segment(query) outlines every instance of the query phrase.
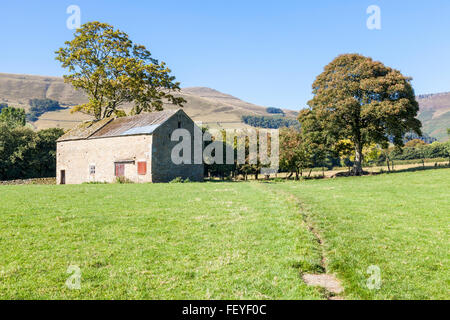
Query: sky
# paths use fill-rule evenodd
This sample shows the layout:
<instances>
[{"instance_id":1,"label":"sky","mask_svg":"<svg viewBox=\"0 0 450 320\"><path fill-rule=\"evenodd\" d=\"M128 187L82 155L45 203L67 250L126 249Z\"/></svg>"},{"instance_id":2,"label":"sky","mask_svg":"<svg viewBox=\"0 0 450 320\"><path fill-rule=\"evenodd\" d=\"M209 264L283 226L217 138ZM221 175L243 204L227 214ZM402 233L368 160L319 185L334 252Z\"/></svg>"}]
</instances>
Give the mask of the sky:
<instances>
[{"instance_id":1,"label":"sky","mask_svg":"<svg viewBox=\"0 0 450 320\"><path fill-rule=\"evenodd\" d=\"M68 29L66 22L70 16L66 9L71 5L77 5L81 12L81 23L92 21L106 22L127 33L134 42L145 45L155 58L166 62L183 87L200 86L209 87L259 105L298 110L305 107L311 96L311 85L324 66L342 53L360 53L401 71L405 75L413 77L413 85L417 94L444 92L450 91L450 0L389 0L385 1L369 0L262 1L246 0L180 0L164 1L70 0L10 1L0 0L0 72L6 73L61 76L66 72L55 59L54 51L73 38L73 30ZM369 29L366 21L374 15L366 10L373 4L380 8L381 29Z\"/></svg>"}]
</instances>

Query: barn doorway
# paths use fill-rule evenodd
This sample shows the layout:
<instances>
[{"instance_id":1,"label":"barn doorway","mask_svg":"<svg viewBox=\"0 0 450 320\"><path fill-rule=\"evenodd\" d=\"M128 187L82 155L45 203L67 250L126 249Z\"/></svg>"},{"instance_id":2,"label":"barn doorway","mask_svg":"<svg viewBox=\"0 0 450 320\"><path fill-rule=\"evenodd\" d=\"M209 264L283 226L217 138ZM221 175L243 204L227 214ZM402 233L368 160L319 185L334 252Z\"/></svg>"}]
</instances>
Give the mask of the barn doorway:
<instances>
[{"instance_id":1,"label":"barn doorway","mask_svg":"<svg viewBox=\"0 0 450 320\"><path fill-rule=\"evenodd\" d=\"M65 170L61 170L60 173L60 184L62 184L62 185L66 184L66 174Z\"/></svg>"},{"instance_id":2,"label":"barn doorway","mask_svg":"<svg viewBox=\"0 0 450 320\"><path fill-rule=\"evenodd\" d=\"M123 177L125 174L125 164L123 163L115 163L115 176L118 177Z\"/></svg>"}]
</instances>

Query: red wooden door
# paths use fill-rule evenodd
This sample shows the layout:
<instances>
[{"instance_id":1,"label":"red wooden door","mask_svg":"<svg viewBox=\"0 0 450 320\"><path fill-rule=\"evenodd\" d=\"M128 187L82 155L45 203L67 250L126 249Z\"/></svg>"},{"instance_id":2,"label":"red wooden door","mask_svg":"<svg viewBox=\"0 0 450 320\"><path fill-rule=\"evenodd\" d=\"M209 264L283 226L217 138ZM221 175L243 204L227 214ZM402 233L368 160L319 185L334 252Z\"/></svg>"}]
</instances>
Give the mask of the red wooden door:
<instances>
[{"instance_id":1,"label":"red wooden door","mask_svg":"<svg viewBox=\"0 0 450 320\"><path fill-rule=\"evenodd\" d=\"M143 161L142 162L138 162L138 174L141 175L146 175L147 173L147 162Z\"/></svg>"},{"instance_id":2,"label":"red wooden door","mask_svg":"<svg viewBox=\"0 0 450 320\"><path fill-rule=\"evenodd\" d=\"M115 166L115 176L118 177L122 177L124 176L125 166L123 163L116 163Z\"/></svg>"}]
</instances>

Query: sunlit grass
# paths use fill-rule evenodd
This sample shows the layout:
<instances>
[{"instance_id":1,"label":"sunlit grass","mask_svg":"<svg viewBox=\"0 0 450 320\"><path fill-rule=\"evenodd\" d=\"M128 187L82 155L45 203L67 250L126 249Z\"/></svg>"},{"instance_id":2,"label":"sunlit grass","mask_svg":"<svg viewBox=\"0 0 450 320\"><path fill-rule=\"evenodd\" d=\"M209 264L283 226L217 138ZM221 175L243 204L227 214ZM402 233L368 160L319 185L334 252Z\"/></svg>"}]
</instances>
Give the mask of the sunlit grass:
<instances>
[{"instance_id":1,"label":"sunlit grass","mask_svg":"<svg viewBox=\"0 0 450 320\"><path fill-rule=\"evenodd\" d=\"M368 177L331 179L304 183L282 183L271 186L294 195L302 205L304 213L308 215L321 233L325 243L325 249L330 271L336 273L343 282L346 298L381 299L450 299L450 271L449 266L450 244L450 168L416 172L390 174ZM381 288L377 290L369 290L366 284L368 277L367 268L373 264L381 269Z\"/></svg>"},{"instance_id":2,"label":"sunlit grass","mask_svg":"<svg viewBox=\"0 0 450 320\"><path fill-rule=\"evenodd\" d=\"M328 270L341 280L345 290L342 297L352 299L449 299L449 275L450 169L432 170L361 177L293 182L194 183L178 184L46 186L0 186L0 299L315 299L326 298L322 290L305 286L300 277L302 272L321 272L322 250L302 218L302 213L319 233L323 241ZM70 265L78 266L82 272L80 290L67 289L65 283L69 276L66 272ZM381 286L378 291L367 288L367 268L373 264L381 269Z\"/></svg>"},{"instance_id":3,"label":"sunlit grass","mask_svg":"<svg viewBox=\"0 0 450 320\"><path fill-rule=\"evenodd\" d=\"M294 202L288 202L252 183L192 183L186 184L43 186L0 186L0 299L54 299L58 298L143 299L288 299L322 298L319 291L303 284L299 275L299 265L313 270L320 259L317 247L302 221ZM64 283L70 275L65 272L71 264L81 268L81 290L69 290Z\"/></svg>"}]
</instances>

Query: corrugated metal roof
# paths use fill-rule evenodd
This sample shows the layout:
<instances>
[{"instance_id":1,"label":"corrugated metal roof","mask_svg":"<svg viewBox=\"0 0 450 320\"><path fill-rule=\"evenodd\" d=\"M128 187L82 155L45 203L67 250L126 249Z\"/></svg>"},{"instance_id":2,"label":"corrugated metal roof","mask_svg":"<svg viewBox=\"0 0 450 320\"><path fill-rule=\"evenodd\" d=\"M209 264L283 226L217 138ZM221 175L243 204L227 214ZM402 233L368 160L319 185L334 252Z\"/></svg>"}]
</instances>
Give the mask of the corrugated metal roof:
<instances>
[{"instance_id":1,"label":"corrugated metal roof","mask_svg":"<svg viewBox=\"0 0 450 320\"><path fill-rule=\"evenodd\" d=\"M126 135L145 134L150 134L161 124L153 124L153 125L138 127L132 128L122 133L121 135Z\"/></svg>"},{"instance_id":2,"label":"corrugated metal roof","mask_svg":"<svg viewBox=\"0 0 450 320\"><path fill-rule=\"evenodd\" d=\"M126 117L104 119L96 122L91 122L90 124L84 123L70 131L60 138L58 141L74 140L81 139L90 139L108 137L124 136L128 135L145 134L152 134L156 128L169 119L173 115L179 111L177 110L165 110L158 112L146 113L138 115Z\"/></svg>"}]
</instances>

